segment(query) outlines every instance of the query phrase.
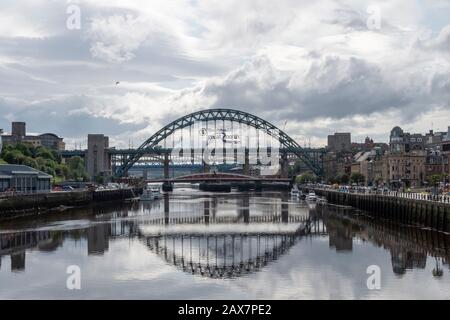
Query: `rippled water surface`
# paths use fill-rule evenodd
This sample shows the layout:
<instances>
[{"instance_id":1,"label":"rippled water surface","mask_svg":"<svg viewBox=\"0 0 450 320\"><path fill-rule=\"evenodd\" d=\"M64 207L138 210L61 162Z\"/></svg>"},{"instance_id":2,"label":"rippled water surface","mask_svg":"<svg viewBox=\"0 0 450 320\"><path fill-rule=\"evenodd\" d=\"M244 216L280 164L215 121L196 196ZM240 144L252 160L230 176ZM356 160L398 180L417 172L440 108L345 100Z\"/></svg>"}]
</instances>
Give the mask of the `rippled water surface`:
<instances>
[{"instance_id":1,"label":"rippled water surface","mask_svg":"<svg viewBox=\"0 0 450 320\"><path fill-rule=\"evenodd\" d=\"M68 211L39 218L0 222L0 298L77 299L279 299L349 299L410 298L450 299L449 235L413 227L395 225L387 221L373 221L360 212L347 208L320 205L290 198L287 193L246 193L210 194L191 189L176 189L155 202L132 204L118 203ZM77 265L81 272L81 290L68 290L66 283L68 278L67 267ZM375 265L380 268L380 290L369 290L367 267Z\"/></svg>"}]
</instances>

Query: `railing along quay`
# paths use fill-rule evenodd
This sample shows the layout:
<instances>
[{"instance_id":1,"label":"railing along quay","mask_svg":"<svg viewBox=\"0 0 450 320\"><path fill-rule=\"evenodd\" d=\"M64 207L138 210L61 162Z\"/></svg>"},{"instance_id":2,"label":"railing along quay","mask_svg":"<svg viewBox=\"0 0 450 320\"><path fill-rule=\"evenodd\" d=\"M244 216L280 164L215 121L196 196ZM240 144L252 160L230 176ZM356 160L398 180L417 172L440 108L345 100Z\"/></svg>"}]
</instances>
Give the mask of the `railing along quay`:
<instances>
[{"instance_id":1,"label":"railing along quay","mask_svg":"<svg viewBox=\"0 0 450 320\"><path fill-rule=\"evenodd\" d=\"M387 191L379 193L375 192L370 192L367 194L378 194L395 197L417 200L431 201L445 203L450 204L450 196L444 195L433 195L416 193L402 192L391 191Z\"/></svg>"},{"instance_id":2,"label":"railing along quay","mask_svg":"<svg viewBox=\"0 0 450 320\"><path fill-rule=\"evenodd\" d=\"M344 192L333 189L314 187L306 187L302 189L314 190L317 194L326 198L328 202L334 204L351 206L365 211L375 218L388 219L406 224L423 226L446 232L450 231L450 200L448 196L438 196L390 191Z\"/></svg>"}]
</instances>

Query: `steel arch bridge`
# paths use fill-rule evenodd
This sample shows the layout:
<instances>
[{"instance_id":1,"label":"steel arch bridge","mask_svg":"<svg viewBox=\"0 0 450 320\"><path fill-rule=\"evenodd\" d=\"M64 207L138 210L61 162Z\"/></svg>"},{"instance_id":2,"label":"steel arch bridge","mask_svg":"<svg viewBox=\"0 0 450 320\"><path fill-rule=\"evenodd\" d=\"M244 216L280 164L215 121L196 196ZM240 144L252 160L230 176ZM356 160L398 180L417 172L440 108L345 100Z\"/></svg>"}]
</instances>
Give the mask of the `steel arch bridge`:
<instances>
[{"instance_id":1,"label":"steel arch bridge","mask_svg":"<svg viewBox=\"0 0 450 320\"><path fill-rule=\"evenodd\" d=\"M286 150L302 160L306 167L317 175L322 175L323 169L321 165L313 160L309 155L295 140L290 137L283 131L264 119L243 111L232 109L226 109L221 108L217 109L209 109L195 112L184 116L176 120L165 126L143 143L134 153L129 155L128 157L117 171L116 176L120 178L124 176L145 154L153 152L158 149L158 144L165 139L173 134L178 130L194 125L194 123L204 121L228 121L246 125L262 131L271 137L279 141L280 145Z\"/></svg>"}]
</instances>

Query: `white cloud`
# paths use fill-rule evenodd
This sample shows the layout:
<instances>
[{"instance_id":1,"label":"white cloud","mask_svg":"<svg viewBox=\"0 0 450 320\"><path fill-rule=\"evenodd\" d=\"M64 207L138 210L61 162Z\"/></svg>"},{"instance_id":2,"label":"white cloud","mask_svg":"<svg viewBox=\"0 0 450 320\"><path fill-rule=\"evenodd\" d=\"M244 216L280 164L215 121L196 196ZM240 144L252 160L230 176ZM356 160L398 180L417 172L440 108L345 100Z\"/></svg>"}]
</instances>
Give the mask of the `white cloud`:
<instances>
[{"instance_id":1,"label":"white cloud","mask_svg":"<svg viewBox=\"0 0 450 320\"><path fill-rule=\"evenodd\" d=\"M6 18L0 21L0 29L3 39L0 49L0 106L9 115L15 99L20 100L21 110L14 116L27 118L29 122L39 118L28 110L27 105L58 104L70 116L105 123L109 120L118 125L113 132L118 142L131 135L139 141L169 121L190 111L212 107L238 107L280 124L289 119L288 133L321 145L326 134L347 127L358 137L367 134L385 137L374 128L372 121L394 124L408 124L425 129L419 119L423 115L437 123L444 112L450 109L450 60L450 20L436 32L428 27L434 23L427 12L448 10L447 2L438 1L412 3L406 0L378 1L382 22L382 30L369 30L366 25L368 1L345 0L341 1L324 0L315 2L287 0L277 2L204 0L187 3L181 0L159 1L79 0L83 22L81 32L70 32L65 27L66 3L42 1L5 1ZM60 133L68 138L87 134L81 131L75 135L68 130ZM7 127L9 118L0 118L0 126ZM97 130L108 131L109 126Z\"/></svg>"},{"instance_id":2,"label":"white cloud","mask_svg":"<svg viewBox=\"0 0 450 320\"><path fill-rule=\"evenodd\" d=\"M148 40L152 33L152 29L153 25L152 21L143 17L135 17L130 14L125 15L114 15L103 18L94 18L90 24L87 36L91 43L91 52L93 56L111 62L122 62L130 60L135 57L135 52L144 42Z\"/></svg>"}]
</instances>

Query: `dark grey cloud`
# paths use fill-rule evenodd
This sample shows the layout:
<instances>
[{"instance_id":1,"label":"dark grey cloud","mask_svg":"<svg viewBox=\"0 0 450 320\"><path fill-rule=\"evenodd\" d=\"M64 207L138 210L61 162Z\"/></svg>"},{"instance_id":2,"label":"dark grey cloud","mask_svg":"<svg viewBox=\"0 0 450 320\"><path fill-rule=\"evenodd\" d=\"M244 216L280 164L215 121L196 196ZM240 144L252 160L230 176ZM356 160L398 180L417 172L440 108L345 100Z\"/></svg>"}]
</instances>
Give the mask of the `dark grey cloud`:
<instances>
[{"instance_id":1,"label":"dark grey cloud","mask_svg":"<svg viewBox=\"0 0 450 320\"><path fill-rule=\"evenodd\" d=\"M383 76L382 72L377 66L357 58L326 57L322 60L312 64L305 76L299 76L295 72L288 75L284 75L276 70L267 57L259 57L239 70L231 74L222 82L212 82L205 85L201 94L208 96L217 97L213 107L237 106L243 107L257 114L265 114L275 120L289 119L301 121L305 121L325 116L337 119L357 115L365 115L395 108L405 108L413 101L400 89L393 88Z\"/></svg>"}]
</instances>

